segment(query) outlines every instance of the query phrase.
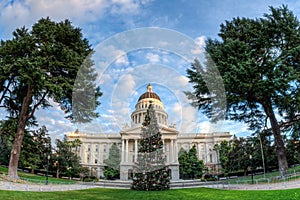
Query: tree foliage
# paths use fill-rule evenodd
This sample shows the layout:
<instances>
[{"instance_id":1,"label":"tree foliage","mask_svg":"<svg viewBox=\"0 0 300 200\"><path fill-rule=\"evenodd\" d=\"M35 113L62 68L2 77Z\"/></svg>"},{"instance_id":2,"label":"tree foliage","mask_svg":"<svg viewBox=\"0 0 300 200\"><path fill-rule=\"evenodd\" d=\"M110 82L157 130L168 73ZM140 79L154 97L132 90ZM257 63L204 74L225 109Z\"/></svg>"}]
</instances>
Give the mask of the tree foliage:
<instances>
[{"instance_id":1,"label":"tree foliage","mask_svg":"<svg viewBox=\"0 0 300 200\"><path fill-rule=\"evenodd\" d=\"M17 168L25 129L29 122L33 123L36 110L42 108L46 108L50 106L49 100L59 103L61 109L68 113L68 118L76 122L87 122L97 115L94 110L98 104L98 98L101 94L98 87L94 83L96 76L90 58L92 50L87 40L82 37L81 30L72 26L70 21L66 20L58 23L52 21L48 18L44 18L35 23L30 31L24 27L14 30L12 40L1 41L0 46L0 106L6 109L10 117L18 118L16 134L10 157L9 174L12 178L17 178ZM72 101L74 84L77 76L78 71L80 71L79 80L75 86L76 97L79 94L85 98L76 98ZM73 110L73 102L77 103ZM87 92L83 92L86 88Z\"/></svg>"},{"instance_id":2,"label":"tree foliage","mask_svg":"<svg viewBox=\"0 0 300 200\"><path fill-rule=\"evenodd\" d=\"M52 148L51 145L51 139L48 134L47 132L48 132L45 126L43 126L39 129L34 131L27 132L27 130L25 133L23 145L22 150L20 156L19 166L24 168L28 168L32 170L31 171L33 174L35 169L46 169L47 167L47 160L49 155L50 157Z\"/></svg>"},{"instance_id":3,"label":"tree foliage","mask_svg":"<svg viewBox=\"0 0 300 200\"><path fill-rule=\"evenodd\" d=\"M202 176L204 165L203 161L198 159L197 154L196 146L194 145L188 152L182 148L180 149L178 157L180 177L184 179L188 179L201 178Z\"/></svg>"},{"instance_id":4,"label":"tree foliage","mask_svg":"<svg viewBox=\"0 0 300 200\"><path fill-rule=\"evenodd\" d=\"M300 164L300 130L299 132L300 124L298 123L297 123L292 131L290 136L286 139L287 157L289 165L291 166L296 164Z\"/></svg>"},{"instance_id":5,"label":"tree foliage","mask_svg":"<svg viewBox=\"0 0 300 200\"><path fill-rule=\"evenodd\" d=\"M143 123L142 134L142 138L139 144L137 162L134 168L134 173L133 182L131 188L135 190L147 190L145 191L154 190L165 190L169 189L170 179L167 167L165 166L166 158L163 152L163 144L156 117L154 108L151 103L147 109L147 113Z\"/></svg>"},{"instance_id":6,"label":"tree foliage","mask_svg":"<svg viewBox=\"0 0 300 200\"><path fill-rule=\"evenodd\" d=\"M224 83L227 105L226 115L228 119L233 120L242 121L248 124L250 129L256 130L260 130L265 127L273 133L279 167L282 177L287 172L288 164L287 164L285 148L281 134L284 129L299 121L300 95L299 84L300 76L299 64L300 58L300 24L298 20L290 10L285 6L277 8L270 7L270 14L265 14L263 18L251 19L238 17L226 22L222 24L219 35L222 40L215 40L209 39L206 44L206 51L215 63ZM209 116L215 98L212 98L215 94L207 89L207 84L202 76L206 77L214 74L209 67L203 67L203 64L196 60L188 71L188 76L190 80L194 85L194 103ZM211 81L217 77L211 76ZM271 128L267 127L270 123ZM212 63L206 63L207 66Z\"/></svg>"},{"instance_id":7,"label":"tree foliage","mask_svg":"<svg viewBox=\"0 0 300 200\"><path fill-rule=\"evenodd\" d=\"M221 165L221 166L223 169L227 169L228 157L231 147L228 141L223 141L219 144L215 144L214 146L214 150L217 151L217 155L219 156L219 161Z\"/></svg>"},{"instance_id":8,"label":"tree foliage","mask_svg":"<svg viewBox=\"0 0 300 200\"><path fill-rule=\"evenodd\" d=\"M231 145L232 145L232 147L228 155L227 166L227 170L230 171L236 171L243 170L246 174L246 172L251 166L251 159L253 159L251 144L250 145L249 141L244 138L240 138L234 137L234 138Z\"/></svg>"},{"instance_id":9,"label":"tree foliage","mask_svg":"<svg viewBox=\"0 0 300 200\"><path fill-rule=\"evenodd\" d=\"M82 144L77 142L79 141L68 141L66 136L61 140L57 139L56 142L56 148L54 153L52 157L53 167L56 172L57 179L60 175L60 173L62 173L66 175L71 177L74 176L79 176L82 171L84 171L81 166L80 163L80 159L76 151L76 150Z\"/></svg>"},{"instance_id":10,"label":"tree foliage","mask_svg":"<svg viewBox=\"0 0 300 200\"><path fill-rule=\"evenodd\" d=\"M250 168L257 169L263 169L265 164L265 170L271 169L273 170L277 165L274 146L272 145L272 141L266 138L266 135L261 134L260 136L256 137L244 138L239 138L235 136L230 142L224 141L219 144L215 145L214 149L218 151L220 161L222 169L225 174L243 171L245 175ZM261 139L262 145L260 143L260 139Z\"/></svg>"},{"instance_id":11,"label":"tree foliage","mask_svg":"<svg viewBox=\"0 0 300 200\"><path fill-rule=\"evenodd\" d=\"M106 165L104 172L104 176L108 179L112 180L115 179L119 179L120 175L120 166L121 160L120 149L118 148L116 143L114 143L111 147L109 151L109 157L104 162Z\"/></svg>"},{"instance_id":12,"label":"tree foliage","mask_svg":"<svg viewBox=\"0 0 300 200\"><path fill-rule=\"evenodd\" d=\"M16 130L16 120L12 118L9 119L5 121L0 121L0 164L8 166L9 162L9 157L12 146L13 141Z\"/></svg>"}]
</instances>

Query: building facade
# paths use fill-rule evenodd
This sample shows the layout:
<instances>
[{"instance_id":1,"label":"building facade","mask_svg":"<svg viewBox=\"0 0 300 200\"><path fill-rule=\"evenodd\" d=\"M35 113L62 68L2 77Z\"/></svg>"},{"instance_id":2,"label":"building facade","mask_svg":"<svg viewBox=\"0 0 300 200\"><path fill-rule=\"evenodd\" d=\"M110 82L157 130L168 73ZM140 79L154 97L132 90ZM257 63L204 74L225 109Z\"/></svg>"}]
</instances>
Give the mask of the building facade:
<instances>
[{"instance_id":1,"label":"building facade","mask_svg":"<svg viewBox=\"0 0 300 200\"><path fill-rule=\"evenodd\" d=\"M103 172L105 165L104 160L108 158L110 146L115 143L121 149L120 179L123 180L131 180L133 168L137 158L139 140L141 139L142 125L149 105L152 104L154 108L162 137L163 145L163 150L166 156L166 163L171 173L171 180L179 180L179 172L178 153L181 147L188 151L194 144L196 146L199 159L204 161L205 165L210 169L217 169L219 163L218 152L213 150L215 144L217 144L225 140L229 141L231 136L229 132L201 133L184 134L179 132L174 125L168 125L168 115L164 109L164 106L159 96L152 91L152 86L148 84L146 92L139 97L134 111L131 115L131 125L123 128L120 133L112 134L98 134L82 133L77 130L66 135L70 141L71 140L79 139L82 143L78 153L80 157L82 165L89 168L90 174L98 177L99 178L103 177Z\"/></svg>"}]
</instances>

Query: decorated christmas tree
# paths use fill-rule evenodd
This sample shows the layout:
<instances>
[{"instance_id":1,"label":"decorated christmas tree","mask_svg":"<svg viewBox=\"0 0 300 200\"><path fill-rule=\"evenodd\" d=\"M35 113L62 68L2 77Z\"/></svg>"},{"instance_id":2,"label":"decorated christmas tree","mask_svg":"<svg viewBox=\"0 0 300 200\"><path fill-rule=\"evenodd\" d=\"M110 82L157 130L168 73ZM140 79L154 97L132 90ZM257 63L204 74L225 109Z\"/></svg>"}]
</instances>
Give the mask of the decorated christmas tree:
<instances>
[{"instance_id":1,"label":"decorated christmas tree","mask_svg":"<svg viewBox=\"0 0 300 200\"><path fill-rule=\"evenodd\" d=\"M168 171L168 169L165 164L166 160L163 150L163 143L161 137L161 135L155 114L155 112L151 103L147 110L147 114L143 123L142 136L141 140L139 144L137 161L134 170L134 174L132 186L131 188L135 190L147 190L145 191L154 190L165 190L169 189L170 181L170 177Z\"/></svg>"}]
</instances>

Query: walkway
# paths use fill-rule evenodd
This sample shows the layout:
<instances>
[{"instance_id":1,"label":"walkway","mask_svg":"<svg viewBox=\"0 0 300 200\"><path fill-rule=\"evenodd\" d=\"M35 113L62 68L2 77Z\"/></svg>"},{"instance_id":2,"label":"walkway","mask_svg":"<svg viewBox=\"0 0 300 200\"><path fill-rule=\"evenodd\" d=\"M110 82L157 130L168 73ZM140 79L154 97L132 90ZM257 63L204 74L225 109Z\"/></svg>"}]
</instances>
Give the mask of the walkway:
<instances>
[{"instance_id":1,"label":"walkway","mask_svg":"<svg viewBox=\"0 0 300 200\"><path fill-rule=\"evenodd\" d=\"M38 191L42 192L53 191L61 191L76 190L80 190L94 188L119 188L117 189L123 188L124 190L124 185L119 185L112 182L108 185L109 181L104 181L107 183L105 184L102 182L79 184L51 184L47 185L43 184L23 183L17 183L2 181L0 181L0 190L28 191ZM300 188L300 179L298 180L279 183L265 184L230 184L219 182L202 182L202 184L185 184L181 186L171 187L174 189L184 188L203 187L219 189L240 190L280 190L285 189ZM127 181L127 186L129 184Z\"/></svg>"},{"instance_id":2,"label":"walkway","mask_svg":"<svg viewBox=\"0 0 300 200\"><path fill-rule=\"evenodd\" d=\"M237 190L276 190L291 189L300 188L300 179L297 180L289 181L279 183L263 184L258 183L254 184L215 184L207 186L205 187L222 189Z\"/></svg>"},{"instance_id":3,"label":"walkway","mask_svg":"<svg viewBox=\"0 0 300 200\"><path fill-rule=\"evenodd\" d=\"M96 187L95 185L91 183L89 184L50 184L48 185L28 183L17 183L2 181L0 181L0 190L5 190L24 191L59 191L78 190L87 189Z\"/></svg>"}]
</instances>

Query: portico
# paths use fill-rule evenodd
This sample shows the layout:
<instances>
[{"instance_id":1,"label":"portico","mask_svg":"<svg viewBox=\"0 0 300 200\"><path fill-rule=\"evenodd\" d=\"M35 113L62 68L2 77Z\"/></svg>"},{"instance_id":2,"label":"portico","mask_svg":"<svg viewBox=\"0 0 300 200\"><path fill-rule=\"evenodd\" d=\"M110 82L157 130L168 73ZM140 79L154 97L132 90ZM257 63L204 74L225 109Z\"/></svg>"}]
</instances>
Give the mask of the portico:
<instances>
[{"instance_id":1,"label":"portico","mask_svg":"<svg viewBox=\"0 0 300 200\"><path fill-rule=\"evenodd\" d=\"M156 115L159 127L159 130L162 135L163 147L163 151L166 157L166 163L171 173L171 180L179 180L179 172L178 153L181 147L188 151L193 145L196 145L198 154L198 158L204 162L206 166L210 168L218 166L219 162L218 154L213 149L214 145L225 140L229 142L231 135L227 132L201 133L192 133L188 134L179 132L174 125L168 125L168 114L164 111L164 106L158 95L152 91L152 86L149 84L145 93L140 96L131 115L131 125L123 127L120 133L105 134L101 133L97 134L84 133L77 131L67 134L68 139L71 140L77 139L81 140L82 144L78 152L82 165L89 168L90 174L99 178L103 177L103 172L105 165L103 160L108 159L109 151L113 143L116 143L121 151L120 176L120 180L130 180L132 177L132 171L137 159L139 141L141 140L142 126L148 107L150 103L153 105Z\"/></svg>"}]
</instances>

